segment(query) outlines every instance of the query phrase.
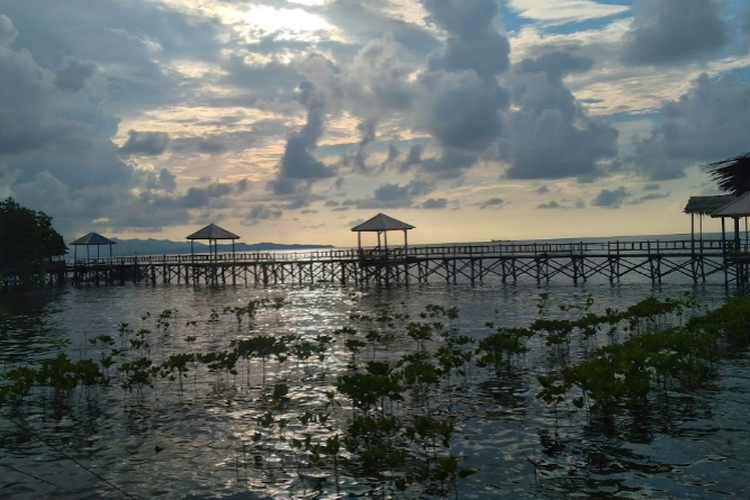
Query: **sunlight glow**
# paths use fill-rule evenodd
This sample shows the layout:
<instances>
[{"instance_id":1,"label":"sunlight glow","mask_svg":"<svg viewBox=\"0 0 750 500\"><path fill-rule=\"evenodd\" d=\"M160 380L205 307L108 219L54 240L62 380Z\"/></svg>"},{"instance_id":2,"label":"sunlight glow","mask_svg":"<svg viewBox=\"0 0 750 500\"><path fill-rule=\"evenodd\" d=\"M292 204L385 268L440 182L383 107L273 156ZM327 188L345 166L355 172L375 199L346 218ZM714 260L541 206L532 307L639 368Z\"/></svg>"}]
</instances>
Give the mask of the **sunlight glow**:
<instances>
[{"instance_id":1,"label":"sunlight glow","mask_svg":"<svg viewBox=\"0 0 750 500\"><path fill-rule=\"evenodd\" d=\"M238 18L247 24L252 31L259 31L262 35L275 34L277 40L297 40L304 39L309 40L315 32L335 29L323 19L300 8L290 9L278 9L268 6L256 6L246 12L237 14Z\"/></svg>"}]
</instances>

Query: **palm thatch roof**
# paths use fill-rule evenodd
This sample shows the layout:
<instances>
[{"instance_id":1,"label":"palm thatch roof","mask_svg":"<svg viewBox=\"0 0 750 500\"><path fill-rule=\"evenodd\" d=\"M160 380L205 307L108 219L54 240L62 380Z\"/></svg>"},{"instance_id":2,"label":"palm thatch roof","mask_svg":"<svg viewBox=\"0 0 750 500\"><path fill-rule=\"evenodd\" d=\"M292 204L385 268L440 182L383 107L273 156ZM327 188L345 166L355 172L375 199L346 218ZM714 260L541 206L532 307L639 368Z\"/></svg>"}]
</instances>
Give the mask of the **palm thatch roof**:
<instances>
[{"instance_id":1,"label":"palm thatch roof","mask_svg":"<svg viewBox=\"0 0 750 500\"><path fill-rule=\"evenodd\" d=\"M716 182L720 190L737 195L750 191L750 153L745 153L724 160L709 164L706 169Z\"/></svg>"},{"instance_id":2,"label":"palm thatch roof","mask_svg":"<svg viewBox=\"0 0 750 500\"><path fill-rule=\"evenodd\" d=\"M105 237L95 232L91 232L83 236L70 243L70 245L77 246L92 246L111 245L118 243Z\"/></svg>"},{"instance_id":3,"label":"palm thatch roof","mask_svg":"<svg viewBox=\"0 0 750 500\"><path fill-rule=\"evenodd\" d=\"M717 210L711 213L711 217L715 218L722 217L746 217L750 216L750 192L748 192L738 197L737 197Z\"/></svg>"},{"instance_id":4,"label":"palm thatch roof","mask_svg":"<svg viewBox=\"0 0 750 500\"><path fill-rule=\"evenodd\" d=\"M415 227L381 213L380 213L367 221L350 229L355 232L380 232L394 230L407 230L414 229Z\"/></svg>"},{"instance_id":5,"label":"palm thatch roof","mask_svg":"<svg viewBox=\"0 0 750 500\"><path fill-rule=\"evenodd\" d=\"M729 194L723 195L697 196L690 197L688 202L684 209L684 213L690 214L711 215L715 212L734 200L736 199L736 196Z\"/></svg>"},{"instance_id":6,"label":"palm thatch roof","mask_svg":"<svg viewBox=\"0 0 750 500\"><path fill-rule=\"evenodd\" d=\"M239 239L239 236L212 223L188 236L187 239L192 240L232 240Z\"/></svg>"}]
</instances>

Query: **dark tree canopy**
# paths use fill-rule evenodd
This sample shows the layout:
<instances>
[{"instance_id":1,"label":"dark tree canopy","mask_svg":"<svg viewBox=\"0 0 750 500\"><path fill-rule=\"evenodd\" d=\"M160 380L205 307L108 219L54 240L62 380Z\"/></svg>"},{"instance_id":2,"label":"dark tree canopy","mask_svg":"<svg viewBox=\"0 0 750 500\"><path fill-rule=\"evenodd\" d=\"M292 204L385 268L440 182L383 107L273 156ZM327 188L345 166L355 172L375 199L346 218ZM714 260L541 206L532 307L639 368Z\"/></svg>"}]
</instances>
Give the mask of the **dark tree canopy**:
<instances>
[{"instance_id":1,"label":"dark tree canopy","mask_svg":"<svg viewBox=\"0 0 750 500\"><path fill-rule=\"evenodd\" d=\"M706 169L717 183L720 190L736 195L740 195L750 191L750 153L744 153L744 154L729 158L724 160L709 164Z\"/></svg>"},{"instance_id":2,"label":"dark tree canopy","mask_svg":"<svg viewBox=\"0 0 750 500\"><path fill-rule=\"evenodd\" d=\"M0 273L13 273L23 277L38 274L43 264L52 257L67 254L67 248L62 237L52 226L52 218L42 211L38 212L21 206L11 198L0 200Z\"/></svg>"}]
</instances>

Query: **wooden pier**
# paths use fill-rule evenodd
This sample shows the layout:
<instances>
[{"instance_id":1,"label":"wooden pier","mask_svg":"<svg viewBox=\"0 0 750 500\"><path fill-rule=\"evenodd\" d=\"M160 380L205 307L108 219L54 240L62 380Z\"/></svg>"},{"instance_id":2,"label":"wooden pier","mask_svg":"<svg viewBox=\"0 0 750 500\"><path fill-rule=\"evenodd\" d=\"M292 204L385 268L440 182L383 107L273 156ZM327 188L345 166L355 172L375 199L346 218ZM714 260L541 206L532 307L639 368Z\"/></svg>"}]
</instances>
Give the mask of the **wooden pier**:
<instances>
[{"instance_id":1,"label":"wooden pier","mask_svg":"<svg viewBox=\"0 0 750 500\"><path fill-rule=\"evenodd\" d=\"M133 283L222 284L258 285L331 283L384 286L417 283L463 283L480 284L488 282L515 283L525 281L540 284L560 281L577 284L593 281L616 283L633 278L658 283L678 281L700 283L709 281L727 284L747 285L750 266L750 250L732 248L732 243L718 240L647 240L565 243L527 243L505 242L419 246L387 249L338 249L302 252L260 252L231 254L140 256L77 260L55 270L57 281L96 285Z\"/></svg>"}]
</instances>

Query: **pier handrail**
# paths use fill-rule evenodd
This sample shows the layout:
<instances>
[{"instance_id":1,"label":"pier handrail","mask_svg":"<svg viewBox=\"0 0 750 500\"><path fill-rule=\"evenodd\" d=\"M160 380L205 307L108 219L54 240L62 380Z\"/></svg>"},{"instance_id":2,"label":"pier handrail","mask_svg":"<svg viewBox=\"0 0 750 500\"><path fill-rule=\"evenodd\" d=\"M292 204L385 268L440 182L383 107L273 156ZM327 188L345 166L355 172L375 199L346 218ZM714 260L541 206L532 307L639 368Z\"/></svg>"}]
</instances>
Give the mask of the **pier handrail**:
<instances>
[{"instance_id":1,"label":"pier handrail","mask_svg":"<svg viewBox=\"0 0 750 500\"><path fill-rule=\"evenodd\" d=\"M384 248L356 248L298 251L228 253L212 254L180 254L142 255L79 259L66 261L69 266L118 266L160 264L211 265L246 263L353 261L366 259L387 260L450 258L464 257L477 258L503 257L508 258L539 258L573 256L601 257L635 255L691 255L697 253L712 255L750 253L750 245L744 242L738 249L733 248L733 243L719 240L703 240L683 239L677 240L649 239L628 241L621 240L562 242L500 242L430 245L413 245L406 249L402 247Z\"/></svg>"}]
</instances>

